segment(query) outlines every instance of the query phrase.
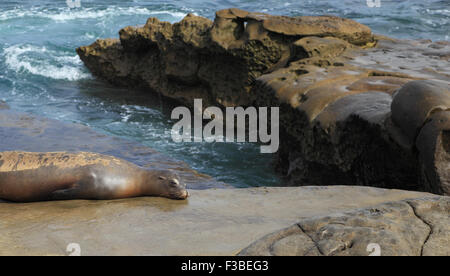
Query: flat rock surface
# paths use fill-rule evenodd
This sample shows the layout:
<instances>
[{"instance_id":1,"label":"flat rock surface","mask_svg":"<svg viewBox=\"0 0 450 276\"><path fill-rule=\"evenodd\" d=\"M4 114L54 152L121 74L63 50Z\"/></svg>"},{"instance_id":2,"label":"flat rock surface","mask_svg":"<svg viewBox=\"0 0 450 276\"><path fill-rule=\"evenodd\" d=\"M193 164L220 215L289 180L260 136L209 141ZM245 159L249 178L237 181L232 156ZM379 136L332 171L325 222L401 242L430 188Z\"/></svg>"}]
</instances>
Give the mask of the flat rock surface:
<instances>
[{"instance_id":1,"label":"flat rock surface","mask_svg":"<svg viewBox=\"0 0 450 276\"><path fill-rule=\"evenodd\" d=\"M275 231L291 226L303 219L372 206L391 201L397 201L409 198L430 197L430 194L362 187L331 186L333 187L304 187L191 190L191 197L186 201L174 201L161 198L141 198L111 201L72 201L46 202L27 204L0 203L0 255L65 255L67 245L71 243L81 244L81 255L234 255L255 241ZM446 231L446 223L441 225L440 231ZM423 225L424 232L428 229Z\"/></svg>"}]
</instances>

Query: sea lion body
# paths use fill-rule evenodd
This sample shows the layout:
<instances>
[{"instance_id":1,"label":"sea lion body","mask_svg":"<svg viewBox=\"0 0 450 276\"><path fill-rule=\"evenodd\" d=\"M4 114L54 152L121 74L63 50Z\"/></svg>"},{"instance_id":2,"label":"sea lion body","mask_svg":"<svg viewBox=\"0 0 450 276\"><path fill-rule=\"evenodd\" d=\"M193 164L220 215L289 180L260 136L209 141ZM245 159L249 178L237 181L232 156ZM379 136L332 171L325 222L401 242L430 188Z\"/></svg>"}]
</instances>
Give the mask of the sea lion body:
<instances>
[{"instance_id":1,"label":"sea lion body","mask_svg":"<svg viewBox=\"0 0 450 276\"><path fill-rule=\"evenodd\" d=\"M166 170L145 170L129 162L110 156L87 152L73 153L58 152L50 153L6 152L0 152L0 199L18 202L77 199L93 199L97 200L125 198L143 196L160 196L175 199L185 199L188 195L185 184L183 184L176 174Z\"/></svg>"}]
</instances>

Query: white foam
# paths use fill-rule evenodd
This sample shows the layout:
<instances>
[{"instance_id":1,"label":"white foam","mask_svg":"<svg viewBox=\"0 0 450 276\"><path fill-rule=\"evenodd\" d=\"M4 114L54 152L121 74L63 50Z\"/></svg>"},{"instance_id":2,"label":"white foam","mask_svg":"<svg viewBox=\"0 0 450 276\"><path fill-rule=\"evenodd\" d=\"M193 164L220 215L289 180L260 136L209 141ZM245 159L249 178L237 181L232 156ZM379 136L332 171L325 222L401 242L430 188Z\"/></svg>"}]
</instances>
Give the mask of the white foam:
<instances>
[{"instance_id":1,"label":"white foam","mask_svg":"<svg viewBox=\"0 0 450 276\"><path fill-rule=\"evenodd\" d=\"M426 9L426 12L431 15L450 15L450 10L446 9L440 9L434 10Z\"/></svg>"},{"instance_id":2,"label":"white foam","mask_svg":"<svg viewBox=\"0 0 450 276\"><path fill-rule=\"evenodd\" d=\"M62 55L56 51L48 50L45 46L23 45L14 45L4 49L5 61L7 68L17 73L27 72L32 74L54 79L63 79L73 81L82 79L91 78L91 74L83 72L82 63L78 56ZM28 55L32 53L46 54L50 56L50 60L45 58L44 60ZM58 65L50 64L51 60Z\"/></svg>"},{"instance_id":3,"label":"white foam","mask_svg":"<svg viewBox=\"0 0 450 276\"><path fill-rule=\"evenodd\" d=\"M53 9L41 8L31 8L25 9L21 8L17 8L10 10L0 12L0 21L26 17L41 18L47 18L56 21L64 21L82 19L93 19L107 17L112 17L132 15L144 15L148 16L157 15L168 15L176 19L181 19L187 15L186 13L174 11L154 11L141 7L124 7L110 6L106 9L90 8L85 8L83 7L78 9L62 8Z\"/></svg>"}]
</instances>

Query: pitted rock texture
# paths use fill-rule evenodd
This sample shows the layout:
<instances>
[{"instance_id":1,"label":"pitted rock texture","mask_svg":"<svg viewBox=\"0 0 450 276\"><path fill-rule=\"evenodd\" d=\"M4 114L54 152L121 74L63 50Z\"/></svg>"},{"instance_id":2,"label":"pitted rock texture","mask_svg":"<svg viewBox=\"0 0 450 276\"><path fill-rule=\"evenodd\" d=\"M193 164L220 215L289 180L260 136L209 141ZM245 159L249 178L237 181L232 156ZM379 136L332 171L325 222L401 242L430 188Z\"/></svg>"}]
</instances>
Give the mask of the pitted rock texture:
<instances>
[{"instance_id":1,"label":"pitted rock texture","mask_svg":"<svg viewBox=\"0 0 450 276\"><path fill-rule=\"evenodd\" d=\"M432 255L445 256L450 255L450 197L435 197L433 198L422 198L386 203L377 206L344 213L339 213L328 216L305 219L293 226L268 235L257 241L242 251L238 255L307 256L366 256L370 255L393 256L428 256Z\"/></svg>"},{"instance_id":2,"label":"pitted rock texture","mask_svg":"<svg viewBox=\"0 0 450 276\"><path fill-rule=\"evenodd\" d=\"M292 18L245 12L237 9L219 11L214 22L208 19L190 14L180 22L173 25L151 17L143 27L127 27L119 31L120 40L107 39L97 41L90 46L77 48L77 52L90 70L96 75L117 85L146 87L165 96L176 99L188 105L192 105L192 99L196 97L213 104L219 104L223 106L247 105L251 102L248 93L252 82L265 72L272 71L287 64L291 58L293 50L292 43L302 37L316 36L321 37L330 37L332 48L322 50L335 52L346 48L347 42L364 45L374 40L369 28L352 20L329 16ZM294 48L302 48L300 43ZM311 47L305 47L311 52ZM346 40L334 39L334 37Z\"/></svg>"},{"instance_id":3,"label":"pitted rock texture","mask_svg":"<svg viewBox=\"0 0 450 276\"><path fill-rule=\"evenodd\" d=\"M427 191L440 194L449 194L447 130L447 113L442 113L438 122L431 117L447 110L450 78L450 43L442 42L397 40L372 34L369 28L352 20L329 16L291 18L244 11L237 9L218 10L214 21L190 14L180 22L172 24L151 17L143 27L126 27L120 31L120 40L100 40L89 46L81 47L76 51L92 73L114 84L129 87L140 86L191 107L195 98L202 98L205 106L280 106L280 149L276 156L276 167L290 185L359 185Z\"/></svg>"},{"instance_id":4,"label":"pitted rock texture","mask_svg":"<svg viewBox=\"0 0 450 276\"><path fill-rule=\"evenodd\" d=\"M226 10L222 10L216 13L216 19L225 22L233 21L239 23L239 21L245 21L258 26L257 30L276 33L288 36L318 36L316 37L333 36L346 40L354 44L364 45L369 42L373 41L371 30L366 26L358 23L352 20L331 16L303 16L299 17L273 16L262 13L253 13L233 8Z\"/></svg>"}]
</instances>

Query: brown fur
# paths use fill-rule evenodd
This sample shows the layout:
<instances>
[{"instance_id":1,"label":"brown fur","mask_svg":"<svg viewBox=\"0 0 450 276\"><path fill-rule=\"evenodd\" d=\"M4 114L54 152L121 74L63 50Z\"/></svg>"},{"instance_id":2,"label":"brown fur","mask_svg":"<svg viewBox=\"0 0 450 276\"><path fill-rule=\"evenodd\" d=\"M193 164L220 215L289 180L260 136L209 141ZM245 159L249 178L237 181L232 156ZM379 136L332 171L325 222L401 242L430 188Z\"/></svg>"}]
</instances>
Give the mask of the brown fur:
<instances>
[{"instance_id":1,"label":"brown fur","mask_svg":"<svg viewBox=\"0 0 450 276\"><path fill-rule=\"evenodd\" d=\"M143 196L160 196L178 199L183 199L187 197L186 186L180 181L176 175L168 171L145 170L129 162L114 157L93 153L82 152L78 153L55 152L51 153L3 152L0 155L0 198L12 201L23 202L63 199L112 199Z\"/></svg>"}]
</instances>

